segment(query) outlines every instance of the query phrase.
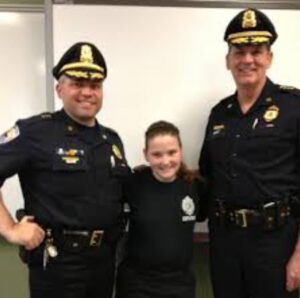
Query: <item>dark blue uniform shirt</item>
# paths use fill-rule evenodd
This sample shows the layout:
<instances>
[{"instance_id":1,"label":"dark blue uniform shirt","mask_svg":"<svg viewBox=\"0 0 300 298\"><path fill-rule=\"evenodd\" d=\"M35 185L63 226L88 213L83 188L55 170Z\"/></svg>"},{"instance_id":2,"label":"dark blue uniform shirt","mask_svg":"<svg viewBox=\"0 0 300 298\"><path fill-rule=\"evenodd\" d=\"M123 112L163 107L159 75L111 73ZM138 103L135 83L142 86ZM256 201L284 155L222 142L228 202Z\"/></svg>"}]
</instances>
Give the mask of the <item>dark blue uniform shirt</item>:
<instances>
[{"instance_id":1,"label":"dark blue uniform shirt","mask_svg":"<svg viewBox=\"0 0 300 298\"><path fill-rule=\"evenodd\" d=\"M15 127L0 137L0 187L5 179L13 175L18 174L25 202L26 213L35 216L36 221L47 227L64 227L74 229L107 229L115 225L121 211L122 179L128 172L128 167L125 159L122 142L117 134L112 130L98 124L93 128L80 125L72 120L63 110L52 114L47 113L24 120L18 121Z\"/></svg>"},{"instance_id":2,"label":"dark blue uniform shirt","mask_svg":"<svg viewBox=\"0 0 300 298\"><path fill-rule=\"evenodd\" d=\"M221 199L239 206L253 208L264 202L284 199L299 192L299 185L300 129L300 92L296 89L273 84L268 79L261 93L254 105L246 114L242 113L239 106L236 93L220 102L212 110L209 120L199 163L201 174L208 179L210 192L209 197L213 199Z\"/></svg>"}]
</instances>

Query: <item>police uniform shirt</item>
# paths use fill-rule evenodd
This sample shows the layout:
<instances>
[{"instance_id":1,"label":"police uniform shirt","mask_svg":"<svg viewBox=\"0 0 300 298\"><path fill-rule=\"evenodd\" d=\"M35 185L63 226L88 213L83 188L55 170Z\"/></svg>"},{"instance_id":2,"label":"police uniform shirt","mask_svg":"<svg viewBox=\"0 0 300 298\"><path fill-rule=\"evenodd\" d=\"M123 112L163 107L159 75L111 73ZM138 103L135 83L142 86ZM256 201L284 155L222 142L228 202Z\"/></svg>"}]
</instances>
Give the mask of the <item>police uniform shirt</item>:
<instances>
[{"instance_id":1,"label":"police uniform shirt","mask_svg":"<svg viewBox=\"0 0 300 298\"><path fill-rule=\"evenodd\" d=\"M81 228L90 229L99 228L104 229L112 226L116 221L121 209L121 179L127 174L128 170L124 155L122 142L115 132L97 123L94 128L83 126L75 122L63 110L52 114L47 113L17 122L16 126L0 137L0 187L5 179L17 173L19 178L25 202L26 213L35 216L35 220L46 227L64 227L77 229Z\"/></svg>"},{"instance_id":2,"label":"police uniform shirt","mask_svg":"<svg viewBox=\"0 0 300 298\"><path fill-rule=\"evenodd\" d=\"M299 172L300 122L300 92L296 89L273 84L268 79L259 97L251 109L245 115L241 112L237 99L237 93L223 100L212 109L208 124L199 164L201 172L210 181L210 198L215 199L221 199L240 206L253 208L262 202L281 200L299 191Z\"/></svg>"},{"instance_id":3,"label":"police uniform shirt","mask_svg":"<svg viewBox=\"0 0 300 298\"><path fill-rule=\"evenodd\" d=\"M148 269L152 270L165 271L180 270L187 269L192 259L192 246L193 230L195 222L199 196L199 186L195 183L191 185L181 179L177 179L169 183L164 183L155 179L150 168L146 169L133 174L125 188L125 194L130 207L129 223L128 256L127 261L132 265L142 270Z\"/></svg>"}]
</instances>

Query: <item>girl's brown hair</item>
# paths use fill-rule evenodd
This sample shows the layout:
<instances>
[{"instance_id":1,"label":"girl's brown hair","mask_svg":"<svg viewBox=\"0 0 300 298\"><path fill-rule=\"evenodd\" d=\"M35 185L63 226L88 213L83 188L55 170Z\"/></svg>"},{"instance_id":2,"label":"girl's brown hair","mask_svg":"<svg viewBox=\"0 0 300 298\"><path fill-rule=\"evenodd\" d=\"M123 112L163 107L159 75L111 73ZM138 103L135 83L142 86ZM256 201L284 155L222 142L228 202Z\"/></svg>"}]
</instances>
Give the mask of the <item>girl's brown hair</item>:
<instances>
[{"instance_id":1,"label":"girl's brown hair","mask_svg":"<svg viewBox=\"0 0 300 298\"><path fill-rule=\"evenodd\" d=\"M180 136L180 132L178 128L173 124L169 122L160 120L162 121L158 121L151 124L146 131L145 136L145 148L146 152L148 150L148 146L149 140L159 135L170 135L176 137L178 141L180 147L182 147L182 144ZM194 171L193 171L186 166L186 164L182 161L179 169L177 173L177 177L181 178L189 183L190 183L199 175Z\"/></svg>"}]
</instances>

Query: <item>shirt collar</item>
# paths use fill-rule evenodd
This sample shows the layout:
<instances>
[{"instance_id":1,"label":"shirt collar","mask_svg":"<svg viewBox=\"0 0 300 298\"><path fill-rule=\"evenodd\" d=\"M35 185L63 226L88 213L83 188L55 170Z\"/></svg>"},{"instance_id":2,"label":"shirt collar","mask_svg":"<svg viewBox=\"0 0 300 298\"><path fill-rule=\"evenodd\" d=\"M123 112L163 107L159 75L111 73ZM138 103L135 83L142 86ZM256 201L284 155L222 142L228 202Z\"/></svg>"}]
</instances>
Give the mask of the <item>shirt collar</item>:
<instances>
[{"instance_id":1,"label":"shirt collar","mask_svg":"<svg viewBox=\"0 0 300 298\"><path fill-rule=\"evenodd\" d=\"M256 110L258 107L263 106L269 106L274 103L273 102L273 95L278 88L268 77L266 81L266 82L261 92L256 101L249 111L251 114L251 111ZM237 90L229 99L226 104L227 109L236 113L241 111L240 110L240 109L237 98Z\"/></svg>"}]
</instances>

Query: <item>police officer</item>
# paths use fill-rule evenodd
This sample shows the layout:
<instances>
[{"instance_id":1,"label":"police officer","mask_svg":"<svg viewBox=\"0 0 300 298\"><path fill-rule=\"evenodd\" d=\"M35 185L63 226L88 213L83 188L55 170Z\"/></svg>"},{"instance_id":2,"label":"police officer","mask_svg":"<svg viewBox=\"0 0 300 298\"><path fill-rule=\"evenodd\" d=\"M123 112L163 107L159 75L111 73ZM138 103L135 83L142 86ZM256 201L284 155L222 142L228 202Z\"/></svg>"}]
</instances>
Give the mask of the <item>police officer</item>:
<instances>
[{"instance_id":1,"label":"police officer","mask_svg":"<svg viewBox=\"0 0 300 298\"><path fill-rule=\"evenodd\" d=\"M211 274L215 298L264 298L269 297L276 298L299 297L296 290L300 284L300 241L298 241L297 206L299 191L300 133L300 93L297 89L274 84L266 75L268 69L271 65L273 56L271 46L277 37L274 26L265 14L255 9L246 9L233 18L226 30L224 38L229 47L226 59L227 67L231 72L237 88L234 94L224 99L212 109L200 158L200 172L207 178L209 185L209 217L211 264Z\"/></svg>"},{"instance_id":2,"label":"police officer","mask_svg":"<svg viewBox=\"0 0 300 298\"><path fill-rule=\"evenodd\" d=\"M0 233L10 242L23 246L21 255L29 267L30 294L32 298L62 297L73 298L111 297L114 275L115 248L119 232L119 222L121 207L122 180L128 171L121 140L116 132L98 123L95 117L102 105L103 89L103 82L107 74L106 62L100 52L92 43L80 42L72 46L62 57L53 70L53 75L58 80L56 91L63 104L63 110L52 113L46 113L23 120L19 120L14 126L0 137L0 186L10 176L18 173L25 203L25 216L17 224L12 218L5 206L4 201L0 197Z\"/></svg>"}]
</instances>

